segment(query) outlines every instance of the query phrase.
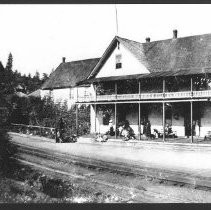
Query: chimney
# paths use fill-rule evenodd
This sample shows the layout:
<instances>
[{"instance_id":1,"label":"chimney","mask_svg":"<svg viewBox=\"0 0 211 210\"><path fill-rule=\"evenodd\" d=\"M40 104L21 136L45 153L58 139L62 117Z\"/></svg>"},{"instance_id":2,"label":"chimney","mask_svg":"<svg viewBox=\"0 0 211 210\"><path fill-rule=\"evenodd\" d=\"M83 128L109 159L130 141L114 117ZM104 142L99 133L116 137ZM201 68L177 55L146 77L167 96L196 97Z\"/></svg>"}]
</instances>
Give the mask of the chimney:
<instances>
[{"instance_id":1,"label":"chimney","mask_svg":"<svg viewBox=\"0 0 211 210\"><path fill-rule=\"evenodd\" d=\"M150 42L150 37L147 37L146 40L146 42Z\"/></svg>"},{"instance_id":2,"label":"chimney","mask_svg":"<svg viewBox=\"0 0 211 210\"><path fill-rule=\"evenodd\" d=\"M63 57L62 60L63 63L65 63L65 59L67 58Z\"/></svg>"},{"instance_id":3,"label":"chimney","mask_svg":"<svg viewBox=\"0 0 211 210\"><path fill-rule=\"evenodd\" d=\"M176 39L177 37L178 31L177 30L173 30L173 39Z\"/></svg>"}]
</instances>

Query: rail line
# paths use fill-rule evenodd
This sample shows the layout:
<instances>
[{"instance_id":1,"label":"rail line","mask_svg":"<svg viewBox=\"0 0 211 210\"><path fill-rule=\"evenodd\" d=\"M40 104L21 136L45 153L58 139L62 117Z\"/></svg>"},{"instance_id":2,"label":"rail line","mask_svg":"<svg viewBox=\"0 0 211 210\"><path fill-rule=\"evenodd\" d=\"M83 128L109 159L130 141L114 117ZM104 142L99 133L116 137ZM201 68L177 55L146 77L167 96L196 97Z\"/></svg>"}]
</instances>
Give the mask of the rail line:
<instances>
[{"instance_id":1,"label":"rail line","mask_svg":"<svg viewBox=\"0 0 211 210\"><path fill-rule=\"evenodd\" d=\"M20 153L41 158L48 160L56 161L80 166L81 167L87 168L93 171L96 169L99 170L104 170L108 172L115 173L121 175L135 175L144 178L150 177L154 180L156 180L162 185L170 181L170 185L175 186L187 187L201 189L209 191L211 190L209 186L198 183L195 177L193 177L189 174L182 174L183 178L178 180L178 175L173 172L161 171L158 172L157 170L150 168L141 168L137 166L129 166L125 164L121 163L116 163L93 159L89 159L77 156L65 154L66 153L53 152L28 146L18 143L13 143L18 146L18 150ZM168 200L168 202L188 202L188 199L179 199L174 197L168 198L170 197L156 192L150 191L146 191L138 189L107 182L101 180L97 180L92 178L91 181L104 186L113 187L117 189L130 190L138 192L139 195L143 194L143 202L149 202L150 198L154 197L159 198L164 200ZM80 179L87 179L87 175L80 175L62 171L55 167L48 167L38 164L34 162L27 161L22 158L17 154L16 159L26 164L32 165L36 167L51 171L68 176ZM146 201L146 197L148 198ZM200 177L197 178L200 179Z\"/></svg>"},{"instance_id":2,"label":"rail line","mask_svg":"<svg viewBox=\"0 0 211 210\"><path fill-rule=\"evenodd\" d=\"M138 165L132 164L134 165L129 165L125 163L120 162L116 163L90 158L73 155L70 155L66 153L62 153L53 151L48 151L45 149L40 149L30 146L18 143L13 143L20 147L19 150L27 154L33 155L42 158L57 161L61 161L65 163L72 164L91 169L97 169L109 171L113 173L121 174L126 175L136 175L140 177L149 178L156 180L162 184L163 183L170 182L174 186L184 186L195 189L200 189L208 191L211 191L211 179L202 177L198 176L193 176L192 174L183 172L171 171L163 169L158 169L147 167L141 167Z\"/></svg>"},{"instance_id":3,"label":"rail line","mask_svg":"<svg viewBox=\"0 0 211 210\"><path fill-rule=\"evenodd\" d=\"M188 200L186 199L181 199L170 196L172 197L170 197L167 195L151 191L139 190L141 189L130 187L124 186L114 183L103 181L95 178L91 178L91 179L86 175L80 175L67 172L54 168L45 166L29 161L24 160L21 158L17 156L15 159L27 165L29 165L45 170L50 171L54 173L61 174L69 177L86 180L93 183L100 185L104 185L104 186L117 189L126 191L127 192L132 191L132 192L137 194L139 199L137 201L132 195L132 198L125 197L121 197L124 202L131 202L129 201L138 202L150 202L156 197L157 200L162 200L168 202L188 202ZM34 156L45 157L48 155L44 155L36 151L30 154ZM26 152L26 150L28 155L29 154L27 150L24 149L22 150L21 148L21 152Z\"/></svg>"}]
</instances>

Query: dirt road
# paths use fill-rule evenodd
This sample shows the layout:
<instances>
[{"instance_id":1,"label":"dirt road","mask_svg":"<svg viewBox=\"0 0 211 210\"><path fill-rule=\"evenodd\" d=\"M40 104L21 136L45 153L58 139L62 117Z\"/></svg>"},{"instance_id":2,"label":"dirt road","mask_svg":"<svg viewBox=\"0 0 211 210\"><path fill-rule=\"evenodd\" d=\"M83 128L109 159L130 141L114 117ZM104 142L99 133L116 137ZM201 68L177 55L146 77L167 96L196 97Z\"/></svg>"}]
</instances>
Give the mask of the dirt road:
<instances>
[{"instance_id":1,"label":"dirt road","mask_svg":"<svg viewBox=\"0 0 211 210\"><path fill-rule=\"evenodd\" d=\"M111 162L112 157L113 161L121 163L124 159L129 164L134 165L134 160L141 157L136 152L140 150L134 150L134 148L116 148L112 146L108 147L105 147L101 145L90 145L75 143L77 144L56 144L50 141L44 141L40 138L27 138L22 136L12 135L12 141L36 148L39 150L42 149L42 154L44 150L56 158L58 152L65 154L67 161L60 159L44 158L34 153L32 148L31 153L19 152L19 159L21 159L24 164L28 164L35 168L49 174L71 180L71 182L78 183L82 188L90 189L97 194L102 195L108 195L114 199L111 202L123 202L141 202L172 203L191 202L198 203L211 201L211 192L197 189L189 188L184 185L173 183L155 179L146 176L132 175L128 173L120 173L110 170L103 170L99 167L82 166L73 162L68 162L68 157L75 156L80 156L85 158L91 163L92 159L103 159L103 161ZM146 162L139 160L137 164L150 167ZM141 152L150 155L147 147L145 152L142 147ZM124 153L123 158L119 158L120 151ZM153 164L150 165L152 168Z\"/></svg>"}]
</instances>

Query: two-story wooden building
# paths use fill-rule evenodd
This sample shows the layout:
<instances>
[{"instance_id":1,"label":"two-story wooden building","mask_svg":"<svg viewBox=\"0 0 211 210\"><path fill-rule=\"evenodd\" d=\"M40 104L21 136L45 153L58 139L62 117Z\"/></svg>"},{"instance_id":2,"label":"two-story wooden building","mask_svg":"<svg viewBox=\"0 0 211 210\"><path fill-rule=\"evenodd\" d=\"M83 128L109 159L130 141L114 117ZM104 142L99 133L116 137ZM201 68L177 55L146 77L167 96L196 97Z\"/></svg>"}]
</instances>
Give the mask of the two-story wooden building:
<instances>
[{"instance_id":1,"label":"two-story wooden building","mask_svg":"<svg viewBox=\"0 0 211 210\"><path fill-rule=\"evenodd\" d=\"M103 133L108 130L108 119L112 119L116 128L121 121L128 120L137 135L143 133L141 126L145 121L149 121L152 129L163 130L167 124L171 125L173 130L176 131L178 136L193 136L204 137L207 132L211 130L211 105L210 101L211 95L211 85L210 81L211 69L211 34L177 38L177 30L174 30L172 38L165 40L151 42L149 37L145 43L141 43L116 36L112 41L95 67L83 84L91 84L92 90L88 96L77 98L77 104L91 104L91 132L98 132Z\"/></svg>"}]
</instances>

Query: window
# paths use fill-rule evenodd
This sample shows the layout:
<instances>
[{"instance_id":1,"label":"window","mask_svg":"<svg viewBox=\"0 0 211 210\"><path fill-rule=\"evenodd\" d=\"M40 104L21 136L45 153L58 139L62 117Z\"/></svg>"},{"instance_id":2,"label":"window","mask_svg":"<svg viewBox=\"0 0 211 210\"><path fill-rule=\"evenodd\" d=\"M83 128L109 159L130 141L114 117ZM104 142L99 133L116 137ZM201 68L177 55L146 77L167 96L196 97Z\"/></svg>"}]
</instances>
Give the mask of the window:
<instances>
[{"instance_id":1,"label":"window","mask_svg":"<svg viewBox=\"0 0 211 210\"><path fill-rule=\"evenodd\" d=\"M74 89L70 88L70 99L74 99Z\"/></svg>"},{"instance_id":2,"label":"window","mask_svg":"<svg viewBox=\"0 0 211 210\"><path fill-rule=\"evenodd\" d=\"M88 97L89 95L89 90L90 89L86 88L84 90L84 97Z\"/></svg>"},{"instance_id":3,"label":"window","mask_svg":"<svg viewBox=\"0 0 211 210\"><path fill-rule=\"evenodd\" d=\"M121 54L117 54L116 57L116 69L122 68L122 55Z\"/></svg>"}]
</instances>

